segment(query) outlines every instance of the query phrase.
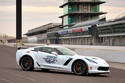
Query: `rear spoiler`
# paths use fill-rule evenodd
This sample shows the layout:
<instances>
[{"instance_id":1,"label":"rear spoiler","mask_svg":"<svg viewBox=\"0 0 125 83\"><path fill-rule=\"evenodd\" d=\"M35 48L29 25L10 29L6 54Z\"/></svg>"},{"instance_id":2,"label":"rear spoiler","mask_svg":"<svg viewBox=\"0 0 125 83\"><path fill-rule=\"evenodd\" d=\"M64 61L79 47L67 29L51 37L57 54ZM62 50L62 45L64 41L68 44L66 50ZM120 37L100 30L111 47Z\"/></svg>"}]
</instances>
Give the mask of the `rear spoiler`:
<instances>
[{"instance_id":1,"label":"rear spoiler","mask_svg":"<svg viewBox=\"0 0 125 83\"><path fill-rule=\"evenodd\" d=\"M24 49L28 49L25 47L19 47L17 49L19 50Z\"/></svg>"}]
</instances>

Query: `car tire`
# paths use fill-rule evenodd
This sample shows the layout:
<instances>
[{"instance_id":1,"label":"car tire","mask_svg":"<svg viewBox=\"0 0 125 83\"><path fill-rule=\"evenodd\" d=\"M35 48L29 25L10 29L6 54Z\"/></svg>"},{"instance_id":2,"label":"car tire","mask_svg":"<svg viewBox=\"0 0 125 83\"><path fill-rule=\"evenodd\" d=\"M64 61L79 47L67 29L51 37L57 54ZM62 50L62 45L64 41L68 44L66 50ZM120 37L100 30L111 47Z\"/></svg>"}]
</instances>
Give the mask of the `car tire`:
<instances>
[{"instance_id":1,"label":"car tire","mask_svg":"<svg viewBox=\"0 0 125 83\"><path fill-rule=\"evenodd\" d=\"M81 61L76 61L73 65L73 72L77 75L86 75L87 73L87 67L85 63L86 62L79 60Z\"/></svg>"},{"instance_id":2,"label":"car tire","mask_svg":"<svg viewBox=\"0 0 125 83\"><path fill-rule=\"evenodd\" d=\"M26 56L22 58L20 64L21 68L25 71L32 71L34 68L34 63L32 58L28 56Z\"/></svg>"}]
</instances>

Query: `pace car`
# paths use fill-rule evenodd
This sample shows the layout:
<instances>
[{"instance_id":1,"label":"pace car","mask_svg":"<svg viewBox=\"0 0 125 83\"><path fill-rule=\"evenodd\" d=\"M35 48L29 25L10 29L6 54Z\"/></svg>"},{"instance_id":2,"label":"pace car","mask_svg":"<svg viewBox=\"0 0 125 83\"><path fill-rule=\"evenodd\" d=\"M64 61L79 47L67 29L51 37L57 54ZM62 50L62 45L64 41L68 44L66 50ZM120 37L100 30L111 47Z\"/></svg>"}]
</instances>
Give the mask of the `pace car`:
<instances>
[{"instance_id":1,"label":"pace car","mask_svg":"<svg viewBox=\"0 0 125 83\"><path fill-rule=\"evenodd\" d=\"M76 53L73 51L65 47L61 46L47 45L42 45L44 46L33 47L25 49L18 49L16 53L16 61L18 65L23 69L21 70L27 71L31 71L36 68L44 70L51 70L49 69L60 70L75 73L77 75L94 74L101 74L110 73L109 66L109 64L104 60L100 58L91 56L81 56Z\"/></svg>"}]
</instances>

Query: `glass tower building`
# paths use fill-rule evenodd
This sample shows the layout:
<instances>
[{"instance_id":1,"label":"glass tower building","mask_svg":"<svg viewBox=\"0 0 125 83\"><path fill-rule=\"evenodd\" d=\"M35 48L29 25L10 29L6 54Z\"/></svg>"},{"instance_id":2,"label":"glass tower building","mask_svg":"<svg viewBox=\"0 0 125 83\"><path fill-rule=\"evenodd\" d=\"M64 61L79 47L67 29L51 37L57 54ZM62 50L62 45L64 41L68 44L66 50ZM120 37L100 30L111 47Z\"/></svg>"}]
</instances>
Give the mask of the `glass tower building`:
<instances>
[{"instance_id":1,"label":"glass tower building","mask_svg":"<svg viewBox=\"0 0 125 83\"><path fill-rule=\"evenodd\" d=\"M104 12L100 12L100 4L106 3L104 1L96 0L63 0L63 4L59 7L62 8L63 8L63 15L59 17L62 18L63 29L64 28L68 28L76 24L77 23L82 22L93 19L98 18L100 17L98 16L106 13Z\"/></svg>"}]
</instances>

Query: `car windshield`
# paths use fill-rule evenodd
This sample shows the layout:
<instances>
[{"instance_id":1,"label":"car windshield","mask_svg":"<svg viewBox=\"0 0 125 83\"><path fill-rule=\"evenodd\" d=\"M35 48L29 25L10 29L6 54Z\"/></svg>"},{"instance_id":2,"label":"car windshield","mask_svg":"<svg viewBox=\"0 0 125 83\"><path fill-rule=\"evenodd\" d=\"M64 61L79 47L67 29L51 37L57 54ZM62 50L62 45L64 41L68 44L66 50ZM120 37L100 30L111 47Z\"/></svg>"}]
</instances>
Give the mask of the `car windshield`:
<instances>
[{"instance_id":1,"label":"car windshield","mask_svg":"<svg viewBox=\"0 0 125 83\"><path fill-rule=\"evenodd\" d=\"M54 48L56 53L58 53L60 55L72 55L72 56L76 54L76 53L69 49L60 47L56 47L58 48Z\"/></svg>"}]
</instances>

